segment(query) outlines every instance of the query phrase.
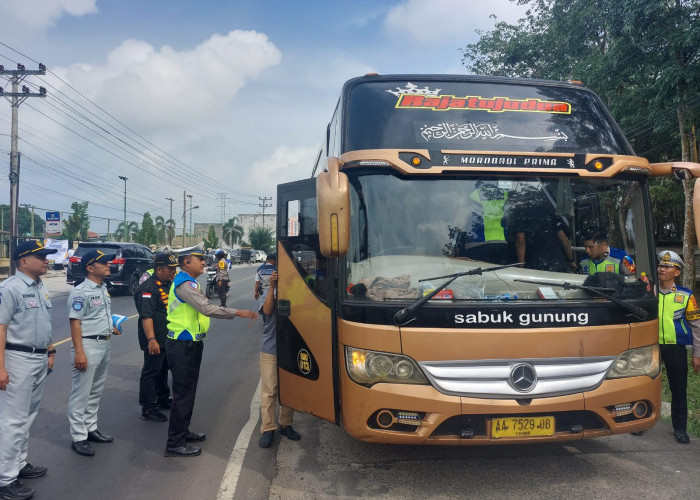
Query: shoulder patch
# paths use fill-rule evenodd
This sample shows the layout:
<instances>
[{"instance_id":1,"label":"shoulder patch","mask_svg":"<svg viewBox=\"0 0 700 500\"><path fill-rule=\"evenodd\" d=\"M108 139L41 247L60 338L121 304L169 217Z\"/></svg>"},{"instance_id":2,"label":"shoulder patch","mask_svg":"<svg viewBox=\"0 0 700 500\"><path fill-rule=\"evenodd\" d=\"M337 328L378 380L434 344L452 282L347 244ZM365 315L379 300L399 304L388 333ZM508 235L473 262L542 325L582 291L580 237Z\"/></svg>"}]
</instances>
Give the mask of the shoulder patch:
<instances>
[{"instance_id":1,"label":"shoulder patch","mask_svg":"<svg viewBox=\"0 0 700 500\"><path fill-rule=\"evenodd\" d=\"M188 281L189 286L194 289L198 289L199 287L198 283L197 283L193 281Z\"/></svg>"},{"instance_id":2,"label":"shoulder patch","mask_svg":"<svg viewBox=\"0 0 700 500\"><path fill-rule=\"evenodd\" d=\"M142 298L148 299L152 298L152 294L150 293L142 293Z\"/></svg>"},{"instance_id":3,"label":"shoulder patch","mask_svg":"<svg viewBox=\"0 0 700 500\"><path fill-rule=\"evenodd\" d=\"M73 301L71 306L73 310L78 311L82 310L84 306L85 299L82 297L74 297Z\"/></svg>"}]
</instances>

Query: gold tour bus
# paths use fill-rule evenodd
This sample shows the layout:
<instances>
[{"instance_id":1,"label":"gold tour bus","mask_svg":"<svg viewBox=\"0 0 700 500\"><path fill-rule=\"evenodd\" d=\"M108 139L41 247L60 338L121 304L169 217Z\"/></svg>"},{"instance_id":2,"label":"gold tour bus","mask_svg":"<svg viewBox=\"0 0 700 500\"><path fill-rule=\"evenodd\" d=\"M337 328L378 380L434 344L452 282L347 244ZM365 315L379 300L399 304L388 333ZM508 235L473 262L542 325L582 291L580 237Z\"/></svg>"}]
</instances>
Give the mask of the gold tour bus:
<instances>
[{"instance_id":1,"label":"gold tour bus","mask_svg":"<svg viewBox=\"0 0 700 500\"><path fill-rule=\"evenodd\" d=\"M327 166L316 176L321 154L310 178L277 186L278 272L277 343L280 403L337 424L357 440L404 444L486 444L576 440L651 429L659 417L661 377L656 300L653 293L656 271L648 189L649 176L671 174L673 164L652 164L636 155L612 117L595 93L577 83L475 76L367 75L346 82L324 138ZM611 253L602 266L591 266L582 242L594 237L606 239Z\"/></svg>"}]
</instances>

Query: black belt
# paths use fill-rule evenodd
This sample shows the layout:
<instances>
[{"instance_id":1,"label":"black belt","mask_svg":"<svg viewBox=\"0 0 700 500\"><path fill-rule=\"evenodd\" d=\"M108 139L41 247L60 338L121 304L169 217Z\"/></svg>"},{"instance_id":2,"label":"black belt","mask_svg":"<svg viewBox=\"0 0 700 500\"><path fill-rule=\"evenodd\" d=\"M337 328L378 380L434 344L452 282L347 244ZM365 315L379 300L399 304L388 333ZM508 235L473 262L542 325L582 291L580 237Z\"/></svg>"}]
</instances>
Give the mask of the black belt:
<instances>
[{"instance_id":1,"label":"black belt","mask_svg":"<svg viewBox=\"0 0 700 500\"><path fill-rule=\"evenodd\" d=\"M25 352L30 353L43 354L47 352L47 348L38 348L32 347L6 342L5 347L6 350L11 350Z\"/></svg>"},{"instance_id":2,"label":"black belt","mask_svg":"<svg viewBox=\"0 0 700 500\"><path fill-rule=\"evenodd\" d=\"M108 340L111 338L111 334L107 335L98 335L84 336L81 338L87 339L104 340Z\"/></svg>"}]
</instances>

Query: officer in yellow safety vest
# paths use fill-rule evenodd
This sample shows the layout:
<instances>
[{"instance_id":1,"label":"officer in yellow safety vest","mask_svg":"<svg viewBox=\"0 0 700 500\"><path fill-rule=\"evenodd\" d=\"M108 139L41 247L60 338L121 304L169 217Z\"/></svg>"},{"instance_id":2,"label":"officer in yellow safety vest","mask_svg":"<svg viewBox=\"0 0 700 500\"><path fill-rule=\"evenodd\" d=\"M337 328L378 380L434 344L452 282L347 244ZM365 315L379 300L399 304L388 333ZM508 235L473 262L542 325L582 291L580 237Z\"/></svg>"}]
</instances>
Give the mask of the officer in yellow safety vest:
<instances>
[{"instance_id":1,"label":"officer in yellow safety vest","mask_svg":"<svg viewBox=\"0 0 700 500\"><path fill-rule=\"evenodd\" d=\"M676 441L685 445L690 441L687 432L687 374L688 370L687 353L687 346L693 345L692 365L696 374L700 369L700 310L692 291L675 284L675 280L682 272L683 262L678 254L669 250L661 250L658 255L658 307L660 352L666 371L672 397L671 408L671 417Z\"/></svg>"},{"instance_id":2,"label":"officer in yellow safety vest","mask_svg":"<svg viewBox=\"0 0 700 500\"><path fill-rule=\"evenodd\" d=\"M190 432L189 427L193 410L203 350L203 343L210 325L210 317L229 319L237 317L256 319L258 315L255 311L233 309L210 304L196 278L204 272L205 264L205 254L201 248L193 248L179 255L179 263L180 271L175 277L169 293L167 318L168 330L166 345L167 362L172 374L172 402L165 456L195 456L201 454L201 449L187 443L205 441L205 434Z\"/></svg>"},{"instance_id":3,"label":"officer in yellow safety vest","mask_svg":"<svg viewBox=\"0 0 700 500\"><path fill-rule=\"evenodd\" d=\"M582 273L592 275L601 272L608 272L626 275L633 275L636 270L635 265L631 257L625 251L618 249L611 249L608 245L607 236L599 232L595 232L584 237L583 244L585 250L589 258L582 260L580 265Z\"/></svg>"}]
</instances>

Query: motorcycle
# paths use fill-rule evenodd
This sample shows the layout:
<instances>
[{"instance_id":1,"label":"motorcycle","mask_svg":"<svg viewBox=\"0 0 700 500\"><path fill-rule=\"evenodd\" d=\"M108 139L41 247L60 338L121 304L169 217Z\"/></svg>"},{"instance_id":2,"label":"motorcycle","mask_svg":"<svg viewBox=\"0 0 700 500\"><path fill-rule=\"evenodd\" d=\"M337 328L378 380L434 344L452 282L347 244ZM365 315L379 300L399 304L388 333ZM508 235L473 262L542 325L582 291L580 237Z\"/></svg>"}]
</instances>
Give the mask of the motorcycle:
<instances>
[{"instance_id":1,"label":"motorcycle","mask_svg":"<svg viewBox=\"0 0 700 500\"><path fill-rule=\"evenodd\" d=\"M211 299L217 296L216 287L216 276L217 272L214 270L207 270L207 281L205 290L205 294L208 299Z\"/></svg>"}]
</instances>

